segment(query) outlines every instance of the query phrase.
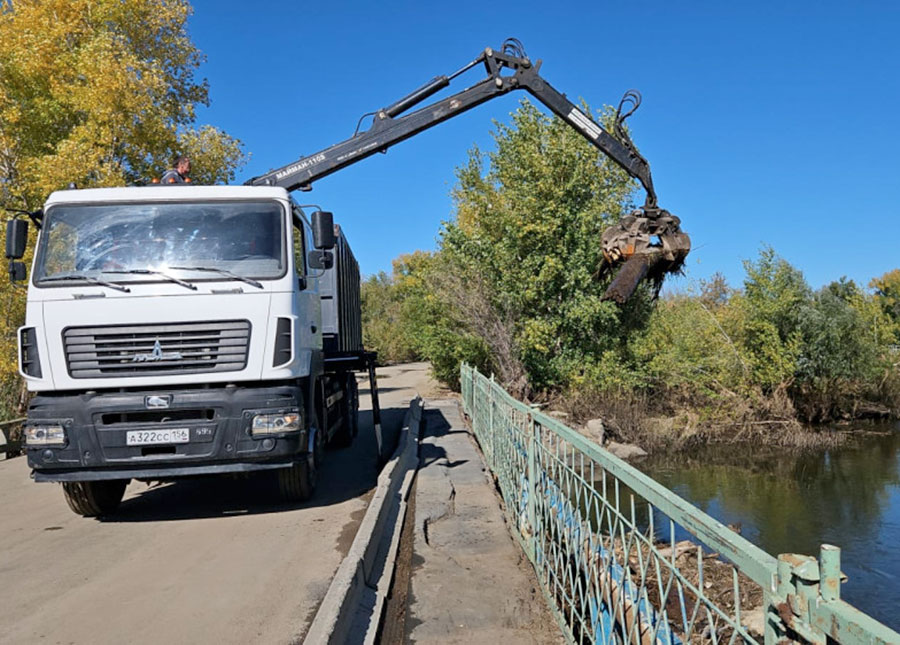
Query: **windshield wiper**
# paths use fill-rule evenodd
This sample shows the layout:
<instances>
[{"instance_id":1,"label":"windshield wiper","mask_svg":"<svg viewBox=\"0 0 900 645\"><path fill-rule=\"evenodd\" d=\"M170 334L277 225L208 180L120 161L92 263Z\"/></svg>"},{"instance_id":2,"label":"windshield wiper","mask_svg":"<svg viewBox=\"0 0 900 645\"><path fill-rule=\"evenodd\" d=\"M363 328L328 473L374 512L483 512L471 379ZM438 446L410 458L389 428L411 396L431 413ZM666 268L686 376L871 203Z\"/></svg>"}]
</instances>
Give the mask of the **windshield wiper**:
<instances>
[{"instance_id":1,"label":"windshield wiper","mask_svg":"<svg viewBox=\"0 0 900 645\"><path fill-rule=\"evenodd\" d=\"M251 278L246 277L224 269L214 267L194 266L171 266L168 268L172 269L190 271L199 271L214 272L244 282L260 289L264 289L263 284Z\"/></svg>"},{"instance_id":2,"label":"windshield wiper","mask_svg":"<svg viewBox=\"0 0 900 645\"><path fill-rule=\"evenodd\" d=\"M132 290L122 285L99 279L91 276L80 274L68 274L38 279L38 283L75 280L82 281L106 287L128 293Z\"/></svg>"},{"instance_id":3,"label":"windshield wiper","mask_svg":"<svg viewBox=\"0 0 900 645\"><path fill-rule=\"evenodd\" d=\"M186 281L161 271L146 269L128 269L126 270L104 270L103 273L116 274L152 275L157 275L165 279L195 291L198 289L196 286Z\"/></svg>"}]
</instances>

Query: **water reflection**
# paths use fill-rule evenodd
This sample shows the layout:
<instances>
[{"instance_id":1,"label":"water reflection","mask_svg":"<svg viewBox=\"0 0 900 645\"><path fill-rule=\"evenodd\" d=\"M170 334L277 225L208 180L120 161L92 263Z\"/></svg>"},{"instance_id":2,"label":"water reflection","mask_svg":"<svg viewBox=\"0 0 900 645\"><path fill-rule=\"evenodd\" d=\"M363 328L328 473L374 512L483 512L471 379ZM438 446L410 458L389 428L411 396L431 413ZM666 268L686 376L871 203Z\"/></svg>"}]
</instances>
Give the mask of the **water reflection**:
<instances>
[{"instance_id":1,"label":"water reflection","mask_svg":"<svg viewBox=\"0 0 900 645\"><path fill-rule=\"evenodd\" d=\"M868 436L850 446L798 456L763 447L706 447L688 456L659 457L637 464L640 468L723 523L740 523L742 535L773 555L790 552L818 555L819 544L830 543L842 547L842 569L850 578L843 588L843 598L895 629L900 629L900 424L864 427L882 433Z\"/></svg>"}]
</instances>

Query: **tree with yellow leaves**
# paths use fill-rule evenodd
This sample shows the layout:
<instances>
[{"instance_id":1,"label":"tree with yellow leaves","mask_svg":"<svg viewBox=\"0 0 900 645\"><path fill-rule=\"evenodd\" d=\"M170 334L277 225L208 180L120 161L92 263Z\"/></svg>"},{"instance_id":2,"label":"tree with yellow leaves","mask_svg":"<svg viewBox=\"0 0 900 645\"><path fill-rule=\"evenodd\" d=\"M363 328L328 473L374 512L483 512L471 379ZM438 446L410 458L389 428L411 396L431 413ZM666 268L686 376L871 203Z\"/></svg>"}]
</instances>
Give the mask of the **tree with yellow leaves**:
<instances>
[{"instance_id":1,"label":"tree with yellow leaves","mask_svg":"<svg viewBox=\"0 0 900 645\"><path fill-rule=\"evenodd\" d=\"M73 182L79 187L112 186L146 182L162 173L177 153L191 156L194 182L210 184L230 181L245 158L239 141L211 126L195 127L196 106L208 104L208 83L195 75L204 57L188 37L186 26L192 7L182 0L0 0L0 206L36 211L49 193ZM15 329L21 323L24 297L4 281L0 287L3 315L0 319L0 421L13 413L18 397L10 395L15 378ZM3 213L4 228L9 213Z\"/></svg>"},{"instance_id":2,"label":"tree with yellow leaves","mask_svg":"<svg viewBox=\"0 0 900 645\"><path fill-rule=\"evenodd\" d=\"M896 324L900 325L900 269L894 269L870 281L869 286L875 290L876 299L884 311Z\"/></svg>"}]
</instances>

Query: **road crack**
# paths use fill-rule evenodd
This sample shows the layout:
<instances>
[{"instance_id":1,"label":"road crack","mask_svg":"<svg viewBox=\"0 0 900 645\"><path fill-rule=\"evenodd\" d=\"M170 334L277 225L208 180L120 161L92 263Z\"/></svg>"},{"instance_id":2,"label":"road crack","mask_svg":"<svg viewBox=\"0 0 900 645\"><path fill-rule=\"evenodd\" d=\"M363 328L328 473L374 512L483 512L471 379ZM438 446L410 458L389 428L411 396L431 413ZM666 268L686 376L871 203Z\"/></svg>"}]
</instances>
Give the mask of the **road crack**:
<instances>
[{"instance_id":1,"label":"road crack","mask_svg":"<svg viewBox=\"0 0 900 645\"><path fill-rule=\"evenodd\" d=\"M425 541L428 546L432 546L429 530L430 526L455 514L456 510L455 504L456 490L452 481L448 481L450 488L450 492L448 496L448 503L440 514L435 516L429 516L424 519L422 527Z\"/></svg>"}]
</instances>

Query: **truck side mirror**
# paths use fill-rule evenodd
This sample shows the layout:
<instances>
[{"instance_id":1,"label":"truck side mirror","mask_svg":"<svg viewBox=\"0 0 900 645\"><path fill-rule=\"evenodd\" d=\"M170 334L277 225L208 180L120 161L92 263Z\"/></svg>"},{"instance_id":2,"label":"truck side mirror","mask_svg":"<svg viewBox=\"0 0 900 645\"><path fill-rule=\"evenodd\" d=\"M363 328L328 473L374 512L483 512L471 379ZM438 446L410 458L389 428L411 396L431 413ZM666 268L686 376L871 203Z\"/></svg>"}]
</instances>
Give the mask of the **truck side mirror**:
<instances>
[{"instance_id":1,"label":"truck side mirror","mask_svg":"<svg viewBox=\"0 0 900 645\"><path fill-rule=\"evenodd\" d=\"M327 250L333 249L336 243L336 239L334 231L333 213L324 211L318 210L312 213L312 220L313 240L315 248Z\"/></svg>"},{"instance_id":2,"label":"truck side mirror","mask_svg":"<svg viewBox=\"0 0 900 645\"><path fill-rule=\"evenodd\" d=\"M9 277L12 282L20 282L25 280L26 276L26 266L24 262L18 261L10 261L9 266Z\"/></svg>"},{"instance_id":3,"label":"truck side mirror","mask_svg":"<svg viewBox=\"0 0 900 645\"><path fill-rule=\"evenodd\" d=\"M5 257L8 259L19 259L23 257L26 249L28 232L28 221L21 219L13 219L7 222L6 241L6 248Z\"/></svg>"},{"instance_id":4,"label":"truck side mirror","mask_svg":"<svg viewBox=\"0 0 900 645\"><path fill-rule=\"evenodd\" d=\"M331 252L323 250L313 250L315 251L310 251L307 258L309 267L313 269L323 269L325 270L333 268L333 255Z\"/></svg>"}]
</instances>

